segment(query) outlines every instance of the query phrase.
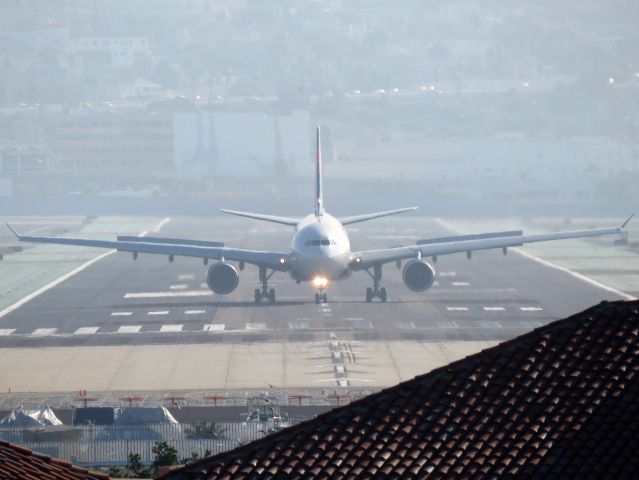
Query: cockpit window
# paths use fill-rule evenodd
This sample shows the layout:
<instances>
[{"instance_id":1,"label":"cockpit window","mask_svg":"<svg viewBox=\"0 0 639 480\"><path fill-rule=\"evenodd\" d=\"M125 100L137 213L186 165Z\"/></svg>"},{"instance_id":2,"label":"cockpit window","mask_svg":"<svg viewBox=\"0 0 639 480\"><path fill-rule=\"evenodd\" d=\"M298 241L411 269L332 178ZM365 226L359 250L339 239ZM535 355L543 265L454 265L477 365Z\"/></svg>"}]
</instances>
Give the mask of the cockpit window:
<instances>
[{"instance_id":1,"label":"cockpit window","mask_svg":"<svg viewBox=\"0 0 639 480\"><path fill-rule=\"evenodd\" d=\"M325 246L334 245L336 244L334 240L331 240L327 238L320 238L322 239L317 239L307 240L306 244L304 245L309 246Z\"/></svg>"}]
</instances>

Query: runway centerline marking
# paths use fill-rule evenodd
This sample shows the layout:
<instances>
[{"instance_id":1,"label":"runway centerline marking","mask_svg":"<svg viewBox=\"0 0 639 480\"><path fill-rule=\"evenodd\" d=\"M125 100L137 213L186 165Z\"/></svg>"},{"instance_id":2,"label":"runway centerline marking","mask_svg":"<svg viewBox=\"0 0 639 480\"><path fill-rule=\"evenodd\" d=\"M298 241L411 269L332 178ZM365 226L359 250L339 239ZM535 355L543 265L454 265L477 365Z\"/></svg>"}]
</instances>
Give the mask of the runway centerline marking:
<instances>
[{"instance_id":1,"label":"runway centerline marking","mask_svg":"<svg viewBox=\"0 0 639 480\"><path fill-rule=\"evenodd\" d=\"M7 336L12 334L15 330L16 329L0 329L0 336Z\"/></svg>"},{"instance_id":2,"label":"runway centerline marking","mask_svg":"<svg viewBox=\"0 0 639 480\"><path fill-rule=\"evenodd\" d=\"M183 324L165 324L167 325L162 325L160 329L160 332L170 332L172 333L181 332L183 328Z\"/></svg>"},{"instance_id":3,"label":"runway centerline marking","mask_svg":"<svg viewBox=\"0 0 639 480\"><path fill-rule=\"evenodd\" d=\"M181 281L186 281L193 280L195 279L195 275L191 274L180 274L182 275L178 275L178 280Z\"/></svg>"},{"instance_id":4,"label":"runway centerline marking","mask_svg":"<svg viewBox=\"0 0 639 480\"><path fill-rule=\"evenodd\" d=\"M497 307L491 306L485 306L484 305L483 310L488 311L505 311L505 308L503 307L495 306Z\"/></svg>"},{"instance_id":5,"label":"runway centerline marking","mask_svg":"<svg viewBox=\"0 0 639 480\"><path fill-rule=\"evenodd\" d=\"M219 332L224 331L225 327L225 324L207 324L203 326L203 331L214 332Z\"/></svg>"},{"instance_id":6,"label":"runway centerline marking","mask_svg":"<svg viewBox=\"0 0 639 480\"><path fill-rule=\"evenodd\" d=\"M188 288L188 284L176 284L174 285L170 285L169 288L171 290L185 290Z\"/></svg>"},{"instance_id":7,"label":"runway centerline marking","mask_svg":"<svg viewBox=\"0 0 639 480\"><path fill-rule=\"evenodd\" d=\"M57 328L38 328L32 332L32 335L37 336L48 336L54 334L57 330Z\"/></svg>"},{"instance_id":8,"label":"runway centerline marking","mask_svg":"<svg viewBox=\"0 0 639 480\"><path fill-rule=\"evenodd\" d=\"M447 307L447 310L450 311L469 311L469 308L467 307Z\"/></svg>"},{"instance_id":9,"label":"runway centerline marking","mask_svg":"<svg viewBox=\"0 0 639 480\"><path fill-rule=\"evenodd\" d=\"M247 330L254 331L258 330L259 331L266 330L266 323L250 322L246 324L245 329Z\"/></svg>"},{"instance_id":10,"label":"runway centerline marking","mask_svg":"<svg viewBox=\"0 0 639 480\"><path fill-rule=\"evenodd\" d=\"M76 335L96 334L100 327L80 327L73 333Z\"/></svg>"},{"instance_id":11,"label":"runway centerline marking","mask_svg":"<svg viewBox=\"0 0 639 480\"><path fill-rule=\"evenodd\" d=\"M161 311L150 311L146 314L149 315L167 315L170 313L169 310L163 310Z\"/></svg>"},{"instance_id":12,"label":"runway centerline marking","mask_svg":"<svg viewBox=\"0 0 639 480\"><path fill-rule=\"evenodd\" d=\"M543 311L543 309L542 307L538 307L533 306L529 307L520 307L520 310L523 311L527 312L538 311Z\"/></svg>"},{"instance_id":13,"label":"runway centerline marking","mask_svg":"<svg viewBox=\"0 0 639 480\"><path fill-rule=\"evenodd\" d=\"M186 312L185 310L185 315L197 315L206 313L206 310L187 310Z\"/></svg>"},{"instance_id":14,"label":"runway centerline marking","mask_svg":"<svg viewBox=\"0 0 639 480\"><path fill-rule=\"evenodd\" d=\"M34 291L8 307L0 311L0 318L1 318L24 305L25 304L43 293L60 284L79 273L101 260L118 251L114 249L106 251L106 252L88 261L76 268ZM164 225L170 221L170 217L166 217L155 227L154 232L158 232ZM147 232L143 232L138 236L143 237Z\"/></svg>"},{"instance_id":15,"label":"runway centerline marking","mask_svg":"<svg viewBox=\"0 0 639 480\"><path fill-rule=\"evenodd\" d=\"M459 281L461 282L452 282L451 285L454 286L470 286L470 283L468 282L463 282Z\"/></svg>"},{"instance_id":16,"label":"runway centerline marking","mask_svg":"<svg viewBox=\"0 0 639 480\"><path fill-rule=\"evenodd\" d=\"M439 274L437 274L441 277L456 277L457 275L457 273L453 271L449 272L439 272Z\"/></svg>"},{"instance_id":17,"label":"runway centerline marking","mask_svg":"<svg viewBox=\"0 0 639 480\"><path fill-rule=\"evenodd\" d=\"M189 297L208 296L212 296L213 292L209 290L192 290L190 291L177 291L155 292L149 292L127 293L123 297L127 299L132 298L152 298L175 297Z\"/></svg>"},{"instance_id":18,"label":"runway centerline marking","mask_svg":"<svg viewBox=\"0 0 639 480\"><path fill-rule=\"evenodd\" d=\"M129 325L127 326L120 326L117 331L119 333L136 333L140 332L142 326L138 325Z\"/></svg>"},{"instance_id":19,"label":"runway centerline marking","mask_svg":"<svg viewBox=\"0 0 639 480\"><path fill-rule=\"evenodd\" d=\"M124 316L131 316L132 314L132 312L113 312L109 315L113 317Z\"/></svg>"}]
</instances>

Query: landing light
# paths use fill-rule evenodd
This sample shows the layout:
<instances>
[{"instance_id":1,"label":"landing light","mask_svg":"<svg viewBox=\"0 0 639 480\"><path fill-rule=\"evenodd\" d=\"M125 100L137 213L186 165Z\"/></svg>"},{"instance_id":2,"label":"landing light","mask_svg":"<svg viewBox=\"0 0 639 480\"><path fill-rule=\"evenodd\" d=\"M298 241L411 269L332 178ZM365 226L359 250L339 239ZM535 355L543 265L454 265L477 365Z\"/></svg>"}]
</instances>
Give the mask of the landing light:
<instances>
[{"instance_id":1,"label":"landing light","mask_svg":"<svg viewBox=\"0 0 639 480\"><path fill-rule=\"evenodd\" d=\"M282 256L279 260L280 265L284 265L286 263L286 259L283 257Z\"/></svg>"},{"instance_id":2,"label":"landing light","mask_svg":"<svg viewBox=\"0 0 639 480\"><path fill-rule=\"evenodd\" d=\"M324 277L318 277L320 276L313 278L313 283L316 288L322 288L326 287L328 283L328 279Z\"/></svg>"}]
</instances>

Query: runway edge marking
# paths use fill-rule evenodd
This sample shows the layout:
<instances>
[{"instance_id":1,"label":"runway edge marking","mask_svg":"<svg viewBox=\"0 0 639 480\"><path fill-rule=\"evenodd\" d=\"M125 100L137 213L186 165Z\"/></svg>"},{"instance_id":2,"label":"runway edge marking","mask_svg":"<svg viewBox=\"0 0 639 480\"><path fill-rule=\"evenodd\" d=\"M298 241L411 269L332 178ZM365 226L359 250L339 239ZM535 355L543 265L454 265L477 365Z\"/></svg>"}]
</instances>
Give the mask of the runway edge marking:
<instances>
[{"instance_id":1,"label":"runway edge marking","mask_svg":"<svg viewBox=\"0 0 639 480\"><path fill-rule=\"evenodd\" d=\"M112 254L116 252L116 250L110 250L88 261L71 271L59 277L48 284L43 286L19 300L15 303L0 311L0 318L1 318L16 310L25 304L43 293L60 284L94 264ZM155 233L170 221L170 217L165 217L153 230ZM147 232L143 232L140 236L145 236Z\"/></svg>"},{"instance_id":2,"label":"runway edge marking","mask_svg":"<svg viewBox=\"0 0 639 480\"><path fill-rule=\"evenodd\" d=\"M512 251L529 259L545 266L551 268L561 271L573 277L598 288L605 290L620 296L628 300L637 300L637 298L622 291L599 282L591 278L565 267L560 266L536 256L524 251L519 248L511 248ZM454 232L462 232L440 218L435 218L435 221L446 228Z\"/></svg>"}]
</instances>

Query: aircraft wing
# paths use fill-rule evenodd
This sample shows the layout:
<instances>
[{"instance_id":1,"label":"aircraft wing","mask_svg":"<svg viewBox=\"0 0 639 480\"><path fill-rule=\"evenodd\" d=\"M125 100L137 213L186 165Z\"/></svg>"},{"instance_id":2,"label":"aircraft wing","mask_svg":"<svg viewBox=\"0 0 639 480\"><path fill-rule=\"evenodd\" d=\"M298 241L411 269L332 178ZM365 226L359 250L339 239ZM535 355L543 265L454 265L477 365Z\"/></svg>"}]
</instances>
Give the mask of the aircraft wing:
<instances>
[{"instance_id":1,"label":"aircraft wing","mask_svg":"<svg viewBox=\"0 0 639 480\"><path fill-rule=\"evenodd\" d=\"M289 254L274 252L243 249L215 246L215 242L203 242L196 240L173 240L177 243L168 243L172 239L157 239L153 238L149 241L143 237L139 238L121 237L125 240L99 240L76 238L44 236L26 236L18 234L12 227L7 225L21 242L42 243L113 249L126 252L156 254L171 256L181 256L196 257L206 259L222 259L247 263L283 271L288 270L289 262Z\"/></svg>"},{"instance_id":2,"label":"aircraft wing","mask_svg":"<svg viewBox=\"0 0 639 480\"><path fill-rule=\"evenodd\" d=\"M463 252L470 252L481 250L514 247L529 243L617 234L623 231L627 221L620 227L570 231L556 233L529 235L522 235L520 231L506 232L498 232L475 235L467 235L420 241L414 245L356 252L352 254L351 268L355 270L366 268L386 263L410 258L427 257Z\"/></svg>"}]
</instances>

